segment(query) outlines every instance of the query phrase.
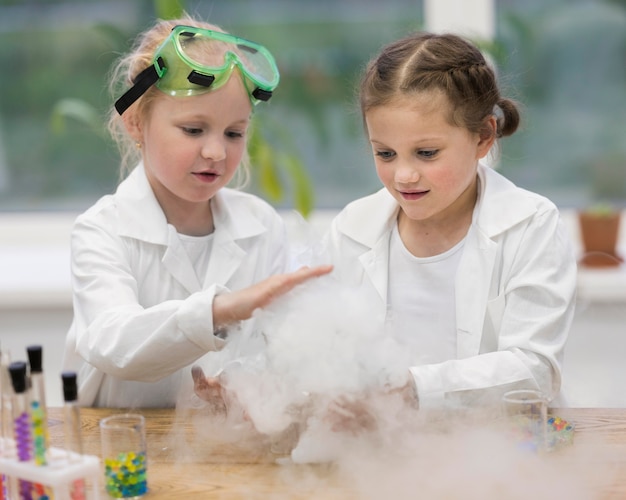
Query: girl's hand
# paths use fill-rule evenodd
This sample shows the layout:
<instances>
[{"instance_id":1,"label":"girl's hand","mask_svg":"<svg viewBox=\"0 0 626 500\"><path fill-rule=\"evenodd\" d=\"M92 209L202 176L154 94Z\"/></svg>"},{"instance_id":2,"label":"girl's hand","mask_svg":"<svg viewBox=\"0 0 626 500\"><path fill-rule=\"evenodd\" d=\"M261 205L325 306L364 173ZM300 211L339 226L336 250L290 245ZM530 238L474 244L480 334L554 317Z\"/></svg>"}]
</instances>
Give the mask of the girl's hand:
<instances>
[{"instance_id":1,"label":"girl's hand","mask_svg":"<svg viewBox=\"0 0 626 500\"><path fill-rule=\"evenodd\" d=\"M329 404L327 414L325 419L329 424L334 432L346 432L355 435L365 432L370 432L376 429L376 418L370 409L366 399L355 400L346 396L341 396Z\"/></svg>"},{"instance_id":2,"label":"girl's hand","mask_svg":"<svg viewBox=\"0 0 626 500\"><path fill-rule=\"evenodd\" d=\"M376 430L378 423L377 412L383 419L388 417L387 413L399 412L405 409L415 410L419 408L418 396L412 376L409 374L406 384L400 387L386 388L377 392L366 394L356 400L354 397L342 396L329 403L326 418L334 432L346 432L355 435Z\"/></svg>"},{"instance_id":3,"label":"girl's hand","mask_svg":"<svg viewBox=\"0 0 626 500\"><path fill-rule=\"evenodd\" d=\"M225 416L228 412L228 406L226 401L225 392L219 377L206 377L201 367L197 366L193 366L191 371L194 384L194 392L199 398L209 403L209 409L210 413Z\"/></svg>"},{"instance_id":4,"label":"girl's hand","mask_svg":"<svg viewBox=\"0 0 626 500\"><path fill-rule=\"evenodd\" d=\"M213 301L213 321L215 329L250 318L256 309L265 307L277 298L285 294L298 285L310 279L327 274L332 271L333 265L311 267L303 267L294 272L272 276L256 284L241 290L216 296Z\"/></svg>"}]
</instances>

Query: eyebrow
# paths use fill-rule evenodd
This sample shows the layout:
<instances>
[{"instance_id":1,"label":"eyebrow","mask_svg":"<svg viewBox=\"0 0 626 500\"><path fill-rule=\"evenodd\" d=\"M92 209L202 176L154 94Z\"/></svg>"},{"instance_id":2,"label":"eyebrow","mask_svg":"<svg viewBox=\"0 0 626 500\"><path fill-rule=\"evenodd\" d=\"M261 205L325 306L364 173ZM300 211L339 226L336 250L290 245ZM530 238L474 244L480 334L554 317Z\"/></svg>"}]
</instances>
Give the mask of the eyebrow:
<instances>
[{"instance_id":1,"label":"eyebrow","mask_svg":"<svg viewBox=\"0 0 626 500\"><path fill-rule=\"evenodd\" d=\"M193 122L195 121L204 123L209 121L206 115L200 114L193 114L186 116L178 116L177 120L188 122ZM252 117L245 117L247 118L236 119L235 121L231 122L226 126L246 125L250 123Z\"/></svg>"},{"instance_id":2,"label":"eyebrow","mask_svg":"<svg viewBox=\"0 0 626 500\"><path fill-rule=\"evenodd\" d=\"M444 138L440 136L428 136L430 137L420 138L412 143L415 144L426 143L430 142L435 141L440 141ZM370 138L369 141L371 143L377 143L382 145L386 144L382 141L378 139L374 138Z\"/></svg>"}]
</instances>

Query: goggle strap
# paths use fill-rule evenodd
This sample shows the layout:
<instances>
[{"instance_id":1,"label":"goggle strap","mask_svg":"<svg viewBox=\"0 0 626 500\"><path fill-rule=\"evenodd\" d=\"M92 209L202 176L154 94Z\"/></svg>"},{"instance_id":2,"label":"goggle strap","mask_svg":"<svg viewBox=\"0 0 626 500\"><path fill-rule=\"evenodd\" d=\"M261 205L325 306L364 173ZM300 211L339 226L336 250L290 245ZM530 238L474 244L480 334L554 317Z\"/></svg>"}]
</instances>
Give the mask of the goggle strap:
<instances>
[{"instance_id":1,"label":"goggle strap","mask_svg":"<svg viewBox=\"0 0 626 500\"><path fill-rule=\"evenodd\" d=\"M121 115L158 80L160 76L154 65L151 65L140 72L134 81L134 85L117 100L114 105L117 112ZM161 57L157 61L160 67L164 69L164 63Z\"/></svg>"},{"instance_id":2,"label":"goggle strap","mask_svg":"<svg viewBox=\"0 0 626 500\"><path fill-rule=\"evenodd\" d=\"M216 78L213 75L203 74L193 70L188 76L187 78L189 82L198 85L206 87L210 87Z\"/></svg>"},{"instance_id":3,"label":"goggle strap","mask_svg":"<svg viewBox=\"0 0 626 500\"><path fill-rule=\"evenodd\" d=\"M257 87L252 93L252 96L256 99L260 101L268 101L272 96L273 92L271 91L267 91Z\"/></svg>"}]
</instances>

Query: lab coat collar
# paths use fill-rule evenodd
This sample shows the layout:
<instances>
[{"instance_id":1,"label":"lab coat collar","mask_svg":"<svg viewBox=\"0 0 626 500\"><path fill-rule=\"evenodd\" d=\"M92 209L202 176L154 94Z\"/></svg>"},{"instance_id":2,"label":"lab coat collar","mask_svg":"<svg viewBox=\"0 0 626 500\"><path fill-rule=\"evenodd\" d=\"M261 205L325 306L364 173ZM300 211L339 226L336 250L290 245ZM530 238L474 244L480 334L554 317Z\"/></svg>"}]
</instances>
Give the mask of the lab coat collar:
<instances>
[{"instance_id":1,"label":"lab coat collar","mask_svg":"<svg viewBox=\"0 0 626 500\"><path fill-rule=\"evenodd\" d=\"M465 273L461 275L474 277L459 284L457 301L468 306L467 300L479 304L486 302L497 249L495 238L509 228L532 216L536 210L536 195L520 196L520 191L513 183L489 167L478 164L479 185L478 200L474 212L472 225L467 236L472 242L469 247L476 248L476 252L465 251L461 265ZM392 227L396 222L399 205L384 187L374 194L349 204L337 222L338 230L365 248L359 259L366 273L382 300L386 303L388 280L387 267L389 248L388 242ZM482 310L476 306L457 308L457 320L460 330L477 333L460 340L459 349L462 353L477 352L480 341L480 334L483 317L472 311Z\"/></svg>"},{"instance_id":2,"label":"lab coat collar","mask_svg":"<svg viewBox=\"0 0 626 500\"><path fill-rule=\"evenodd\" d=\"M491 168L479 163L478 167L479 187L479 194L476 208L474 212L474 223L482 234L490 239L531 216L536 212L536 205L533 201L535 197L520 197L518 188L513 183ZM399 205L385 187L377 192L361 200L354 202L348 206L345 212L345 216L338 221L338 229L347 236L369 248L374 248L380 241L381 237L388 235L391 228L396 222ZM514 210L506 210L512 203L516 204Z\"/></svg>"},{"instance_id":3,"label":"lab coat collar","mask_svg":"<svg viewBox=\"0 0 626 500\"><path fill-rule=\"evenodd\" d=\"M167 245L169 240L169 232L165 216L152 190L141 162L118 187L115 197L119 213L118 226L118 235L132 238L155 244Z\"/></svg>"},{"instance_id":4,"label":"lab coat collar","mask_svg":"<svg viewBox=\"0 0 626 500\"><path fill-rule=\"evenodd\" d=\"M170 232L166 218L154 194L146 176L143 164L141 162L119 186L116 193L116 200L120 215L118 223L118 233L122 236L126 236L155 244L168 245L170 241ZM228 199L236 196L236 192L227 188L222 188L211 201L215 226L219 228L220 238L231 238L235 240L256 236L268 230L248 207L239 203L230 203Z\"/></svg>"},{"instance_id":5,"label":"lab coat collar","mask_svg":"<svg viewBox=\"0 0 626 500\"><path fill-rule=\"evenodd\" d=\"M537 211L537 195L529 192L530 196L520 196L520 188L492 168L479 163L478 167L479 187L479 194L477 204L474 213L474 223L485 236L490 239L532 216ZM515 209L510 209L513 205Z\"/></svg>"},{"instance_id":6,"label":"lab coat collar","mask_svg":"<svg viewBox=\"0 0 626 500\"><path fill-rule=\"evenodd\" d=\"M203 285L199 280L177 235L174 227L168 224L164 214L150 186L141 163L119 186L116 195L116 200L119 211L118 231L120 235L167 247L162 261L171 274L191 293L201 290ZM221 188L211 200L215 228L212 254L204 281L225 285L247 256L245 250L237 244L237 240L253 237L266 232L267 228L244 201L246 195L227 188Z\"/></svg>"},{"instance_id":7,"label":"lab coat collar","mask_svg":"<svg viewBox=\"0 0 626 500\"><path fill-rule=\"evenodd\" d=\"M399 205L385 187L367 197L356 201L347 206L343 217L337 220L338 230L355 241L371 249L375 247L382 236L388 234L396 220L399 209Z\"/></svg>"}]
</instances>

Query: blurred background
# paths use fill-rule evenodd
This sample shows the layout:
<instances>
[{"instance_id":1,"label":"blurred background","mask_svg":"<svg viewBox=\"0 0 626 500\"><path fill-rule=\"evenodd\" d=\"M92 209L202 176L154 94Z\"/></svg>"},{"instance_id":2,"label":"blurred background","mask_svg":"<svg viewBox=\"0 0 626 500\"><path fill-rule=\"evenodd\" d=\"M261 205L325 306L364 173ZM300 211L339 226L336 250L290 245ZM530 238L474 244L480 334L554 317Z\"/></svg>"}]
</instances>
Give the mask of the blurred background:
<instances>
[{"instance_id":1,"label":"blurred background","mask_svg":"<svg viewBox=\"0 0 626 500\"><path fill-rule=\"evenodd\" d=\"M107 73L118 54L127 51L134 36L153 22L160 2L111 0L105 1L0 0L0 211L83 210L98 197L113 190L117 182L117 153L101 127L112 100L106 89ZM581 207L600 202L626 204L626 0L494 0L492 13L493 38L468 26L466 34L483 47L498 67L504 92L524 104L524 129L503 142L499 169L518 184L547 196L563 207ZM188 0L182 3L189 12L220 25L226 30L265 44L276 56L283 81L269 106L258 107L258 118L269 131L267 141L299 158L312 188L314 208L336 208L379 187L364 138L353 94L363 65L383 44L425 25L425 3L417 0L342 0L295 1L291 0ZM283 186L265 194L279 207L293 207L294 179L285 168L272 180ZM258 176L252 189L263 189Z\"/></svg>"},{"instance_id":2,"label":"blurred background","mask_svg":"<svg viewBox=\"0 0 626 500\"><path fill-rule=\"evenodd\" d=\"M116 58L127 51L134 37L158 17L180 7L235 34L265 44L276 57L281 73L281 84L268 105L257 107L253 151L253 178L249 188L288 214L298 211L323 230L330 216L350 201L380 188L363 132L354 94L365 63L385 44L416 29L453 30L469 37L482 48L497 68L504 94L523 103L523 128L502 142L496 168L517 184L551 198L563 210L575 243L579 243L578 227L568 214L596 206L626 209L626 0L316 0L186 0L0 0L0 293L0 349L8 349L20 359L27 343L44 342L49 346L48 366L57 376L59 349L72 316L69 283L69 233L74 217L118 184L118 154L102 125L113 100L107 89L107 74ZM608 354L618 360L626 358L626 342L615 344L618 330L623 334L626 281L623 266L582 281L578 330L595 329L596 339L574 337L582 348L571 357L592 364L610 382L594 401L582 388L576 396L581 405L622 403L609 384L626 380L626 369L616 366L606 370L606 351L598 351L596 361L589 361L594 346L610 346ZM599 331L606 331L606 339L598 340Z\"/></svg>"}]
</instances>

